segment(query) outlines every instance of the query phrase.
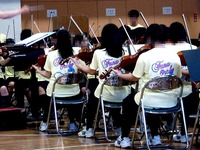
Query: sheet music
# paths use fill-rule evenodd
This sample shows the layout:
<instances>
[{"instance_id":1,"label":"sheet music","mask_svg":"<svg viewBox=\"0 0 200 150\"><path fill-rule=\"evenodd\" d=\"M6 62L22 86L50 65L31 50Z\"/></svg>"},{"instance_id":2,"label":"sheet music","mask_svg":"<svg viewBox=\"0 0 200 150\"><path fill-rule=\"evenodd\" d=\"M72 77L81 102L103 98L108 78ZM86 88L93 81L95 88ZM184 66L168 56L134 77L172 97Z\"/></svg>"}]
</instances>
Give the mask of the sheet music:
<instances>
[{"instance_id":1,"label":"sheet music","mask_svg":"<svg viewBox=\"0 0 200 150\"><path fill-rule=\"evenodd\" d=\"M37 42L55 33L56 32L44 32L42 33L37 33L33 35L32 36L25 39L13 45L15 46L19 46L28 47Z\"/></svg>"}]
</instances>

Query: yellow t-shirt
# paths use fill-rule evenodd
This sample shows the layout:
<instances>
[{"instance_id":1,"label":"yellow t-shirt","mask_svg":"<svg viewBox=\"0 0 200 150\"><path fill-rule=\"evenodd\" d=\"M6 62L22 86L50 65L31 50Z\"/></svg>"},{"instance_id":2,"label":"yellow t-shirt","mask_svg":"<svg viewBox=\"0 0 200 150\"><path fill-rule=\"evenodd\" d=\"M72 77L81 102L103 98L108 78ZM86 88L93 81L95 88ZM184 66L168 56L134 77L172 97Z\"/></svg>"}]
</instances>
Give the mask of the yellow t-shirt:
<instances>
[{"instance_id":1,"label":"yellow t-shirt","mask_svg":"<svg viewBox=\"0 0 200 150\"><path fill-rule=\"evenodd\" d=\"M92 61L90 65L90 68L94 70L98 70L99 75L106 71L104 70L109 70L109 69L114 67L120 63L121 61L121 57L117 58L116 58L109 56L105 50L106 49L104 49L95 50L95 51L93 55ZM102 93L103 98L105 101L116 102L122 102L122 100L130 94L131 90L130 86L109 86L105 85L103 91L103 95ZM99 83L94 93L97 98L99 98L100 94L100 90L103 82L104 82L104 79L100 79L99 77ZM115 73L111 71L110 76L115 76Z\"/></svg>"},{"instance_id":2,"label":"yellow t-shirt","mask_svg":"<svg viewBox=\"0 0 200 150\"><path fill-rule=\"evenodd\" d=\"M155 48L141 54L138 59L134 70L132 73L134 77L140 78L139 83L139 91L135 96L135 100L138 105L139 103L141 92L141 88L151 79L155 77L170 75L175 75L179 77L181 77L182 74L181 69L181 65L179 57L174 52L170 52L170 50L166 48ZM161 108L165 108L174 107L177 103L177 90L173 90L168 92L164 91L157 92L153 92L146 90L144 93L143 100L145 107Z\"/></svg>"},{"instance_id":3,"label":"yellow t-shirt","mask_svg":"<svg viewBox=\"0 0 200 150\"><path fill-rule=\"evenodd\" d=\"M2 72L2 67L4 66L0 66L0 78L4 78L4 74L5 75L3 71ZM2 56L0 57L0 61L3 60L4 60Z\"/></svg>"},{"instance_id":4,"label":"yellow t-shirt","mask_svg":"<svg viewBox=\"0 0 200 150\"><path fill-rule=\"evenodd\" d=\"M51 72L51 76L49 80L49 83L47 87L47 95L50 96L51 96L53 88L53 85L55 81L55 79L64 74L69 73L77 73L78 71L78 70L75 64L70 60L62 65L59 64L59 63L62 59L58 52L58 50L55 50L48 53L44 67L45 70ZM69 97L74 96L80 93L80 89L79 84L68 84L62 85L56 84L55 91L55 96L58 97Z\"/></svg>"}]
</instances>

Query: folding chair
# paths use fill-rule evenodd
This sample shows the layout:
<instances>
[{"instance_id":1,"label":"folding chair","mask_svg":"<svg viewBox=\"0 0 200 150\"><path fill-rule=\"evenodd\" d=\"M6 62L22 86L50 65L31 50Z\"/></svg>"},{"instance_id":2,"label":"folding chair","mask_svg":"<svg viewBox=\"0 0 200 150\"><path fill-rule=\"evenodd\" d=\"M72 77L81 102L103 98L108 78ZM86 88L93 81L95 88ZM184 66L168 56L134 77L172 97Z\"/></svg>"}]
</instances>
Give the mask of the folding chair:
<instances>
[{"instance_id":1,"label":"folding chair","mask_svg":"<svg viewBox=\"0 0 200 150\"><path fill-rule=\"evenodd\" d=\"M48 127L48 133L52 133L51 132L49 128L50 120L52 106L53 104L55 120L56 129L56 133L62 135L67 135L71 134L71 132L67 130L65 131L61 129L60 129L58 120L57 109L57 105L62 106L62 108L67 108L64 106L68 105L72 105L83 104L82 109L82 111L79 123L78 130L80 129L82 119L84 108L88 100L88 88L87 90L89 80L88 80L86 75L83 73L69 73L61 76L56 79L53 85L53 87L51 99L47 121ZM55 94L56 84L64 85L69 84L79 84L84 82L86 82L86 92L84 96L82 98L78 99L74 99L68 100L70 99L64 100L66 99L60 99L56 97L55 98ZM68 110L62 110L66 112ZM64 112L61 113L64 114ZM60 117L61 119L61 116Z\"/></svg>"},{"instance_id":2,"label":"folding chair","mask_svg":"<svg viewBox=\"0 0 200 150\"><path fill-rule=\"evenodd\" d=\"M106 139L107 141L111 141L108 136L107 126L105 114L105 108L111 109L120 108L122 107L122 103L120 102L110 102L105 100L102 95L103 91L105 85L110 86L125 86L133 84L134 83L126 80L124 80L116 76L111 76L113 77L106 78L101 87L100 92L99 100L96 114L94 128L94 137L95 137L97 122L100 110L100 105L101 107L101 113L102 113L101 115L103 119L103 125L105 138L104 136L103 139ZM98 138L101 139L103 138Z\"/></svg>"},{"instance_id":3,"label":"folding chair","mask_svg":"<svg viewBox=\"0 0 200 150\"><path fill-rule=\"evenodd\" d=\"M144 129L146 141L146 148L150 150L150 149L155 147L158 148L164 148L162 147L169 148L173 146L171 146L172 140L172 135L173 137L176 122L178 113L181 112L182 112L184 127L185 130L187 143L185 148L188 148L189 144L189 142L186 124L185 117L184 108L182 100L183 84L181 79L175 76L167 76L163 77L157 77L152 79L145 84L141 90L140 103L138 109L138 111L135 124L135 128L136 129L138 122L138 118L141 111L142 115L142 120L144 124ZM172 134L170 139L170 143L166 145L156 146L150 146L149 141L148 133L147 133L146 114L145 116L146 113L157 114L175 114L172 125ZM174 90L175 88L178 93L177 96L177 104L175 107L169 108L146 108L144 107L143 98L144 94L146 91L147 90L152 92L167 91ZM134 130L134 131L132 139L132 146L135 147L134 142L136 134L136 130ZM143 147L136 147L139 148L145 148Z\"/></svg>"}]
</instances>

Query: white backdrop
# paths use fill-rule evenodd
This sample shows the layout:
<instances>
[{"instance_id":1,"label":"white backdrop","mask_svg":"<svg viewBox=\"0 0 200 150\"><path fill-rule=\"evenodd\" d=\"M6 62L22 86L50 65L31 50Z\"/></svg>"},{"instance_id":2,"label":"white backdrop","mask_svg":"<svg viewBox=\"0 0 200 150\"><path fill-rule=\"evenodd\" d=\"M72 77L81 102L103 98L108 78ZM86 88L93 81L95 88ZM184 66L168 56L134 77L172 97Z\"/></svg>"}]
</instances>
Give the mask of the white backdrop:
<instances>
[{"instance_id":1,"label":"white backdrop","mask_svg":"<svg viewBox=\"0 0 200 150\"><path fill-rule=\"evenodd\" d=\"M18 15L12 18L6 19L0 19L0 33L7 35L7 38L11 38L15 40L15 42L19 42L20 41L21 25L21 15ZM20 0L0 0L0 11L5 11L9 10L18 9L21 7L21 3Z\"/></svg>"}]
</instances>

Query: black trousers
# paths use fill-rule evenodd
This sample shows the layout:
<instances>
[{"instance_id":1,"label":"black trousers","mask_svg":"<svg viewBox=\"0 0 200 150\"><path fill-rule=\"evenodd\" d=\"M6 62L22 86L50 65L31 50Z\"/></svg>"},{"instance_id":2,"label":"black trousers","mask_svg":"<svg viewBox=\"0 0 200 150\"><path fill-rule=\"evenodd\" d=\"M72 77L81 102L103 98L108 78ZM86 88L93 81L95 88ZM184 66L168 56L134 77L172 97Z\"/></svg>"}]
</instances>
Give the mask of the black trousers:
<instances>
[{"instance_id":1,"label":"black trousers","mask_svg":"<svg viewBox=\"0 0 200 150\"><path fill-rule=\"evenodd\" d=\"M135 123L137 113L138 109L138 105L136 104L134 99L136 92L132 87L131 92L131 94L130 94L123 100L122 105L122 133L121 137L123 138L124 137L128 137L129 135L131 126Z\"/></svg>"}]
</instances>

